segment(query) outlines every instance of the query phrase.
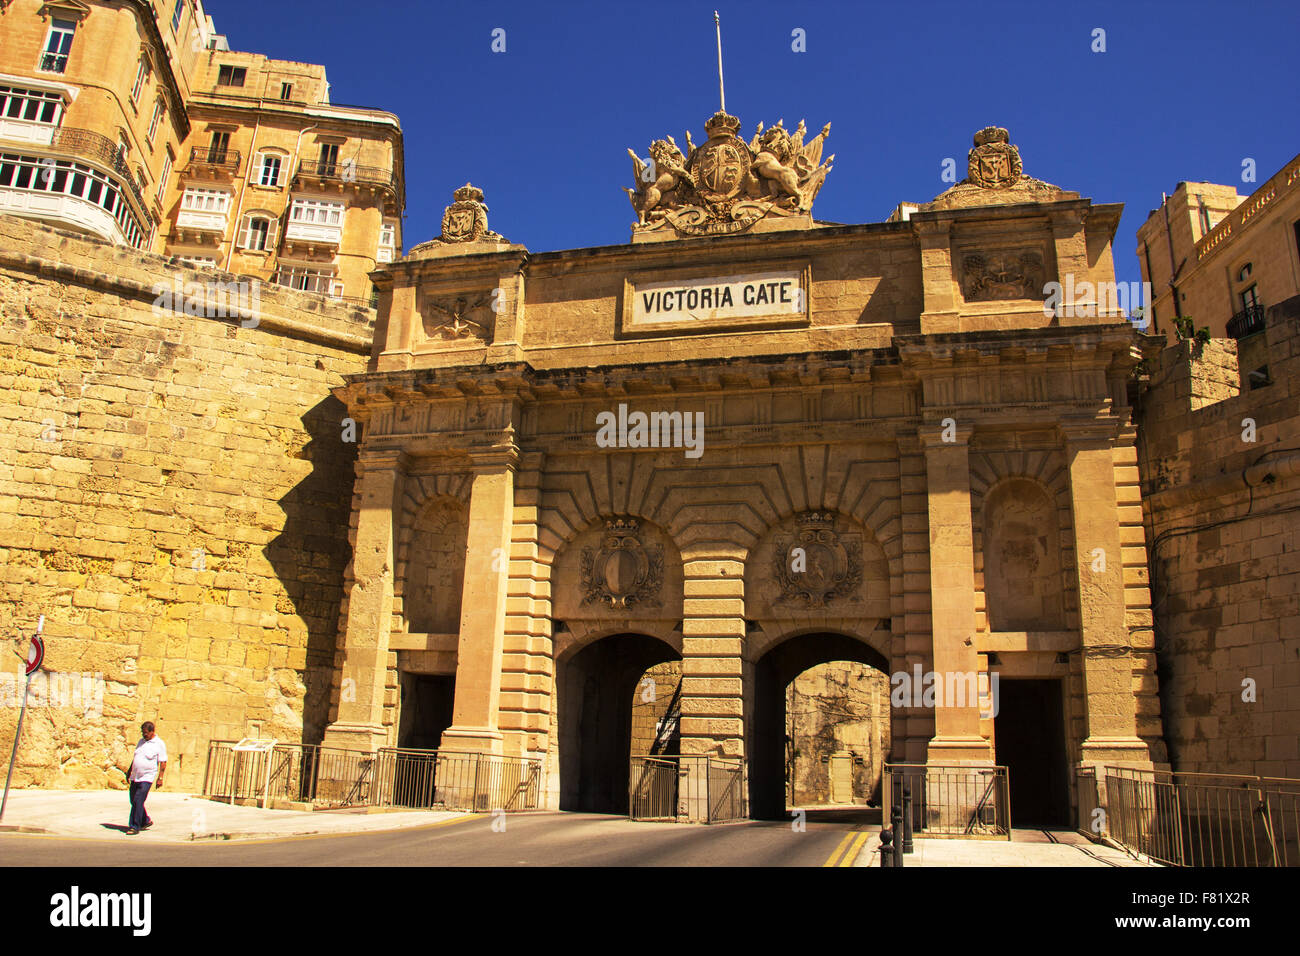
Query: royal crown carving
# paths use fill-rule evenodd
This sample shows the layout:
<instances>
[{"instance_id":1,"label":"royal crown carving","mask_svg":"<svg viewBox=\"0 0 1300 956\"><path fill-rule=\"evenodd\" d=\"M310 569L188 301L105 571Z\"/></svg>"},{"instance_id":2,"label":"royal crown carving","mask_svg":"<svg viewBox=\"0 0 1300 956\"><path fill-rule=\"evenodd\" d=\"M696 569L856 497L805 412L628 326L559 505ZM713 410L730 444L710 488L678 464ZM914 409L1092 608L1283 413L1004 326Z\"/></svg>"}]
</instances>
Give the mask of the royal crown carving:
<instances>
[{"instance_id":1,"label":"royal crown carving","mask_svg":"<svg viewBox=\"0 0 1300 956\"><path fill-rule=\"evenodd\" d=\"M637 187L626 190L638 217L633 232L672 231L679 237L744 231L763 218L806 216L832 165L834 155L822 162L823 147L831 124L805 143L806 124L801 120L793 134L785 129L782 121L767 129L761 123L748 143L739 136L740 120L720 110L705 123L706 140L696 148L688 130L685 153L671 136L651 143L648 163L629 148Z\"/></svg>"}]
</instances>

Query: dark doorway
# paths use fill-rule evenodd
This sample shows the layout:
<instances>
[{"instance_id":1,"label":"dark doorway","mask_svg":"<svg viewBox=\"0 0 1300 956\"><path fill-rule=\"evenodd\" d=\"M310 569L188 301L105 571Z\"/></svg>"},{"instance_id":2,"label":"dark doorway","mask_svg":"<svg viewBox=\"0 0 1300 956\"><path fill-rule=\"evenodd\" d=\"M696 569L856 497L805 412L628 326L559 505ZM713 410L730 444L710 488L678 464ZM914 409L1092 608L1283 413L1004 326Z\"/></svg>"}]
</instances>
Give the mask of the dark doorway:
<instances>
[{"instance_id":1,"label":"dark doorway","mask_svg":"<svg viewBox=\"0 0 1300 956\"><path fill-rule=\"evenodd\" d=\"M443 731L452 724L455 681L454 676L416 674L403 672L400 676L401 701L398 734L398 746L402 748L423 749L438 749Z\"/></svg>"},{"instance_id":2,"label":"dark doorway","mask_svg":"<svg viewBox=\"0 0 1300 956\"><path fill-rule=\"evenodd\" d=\"M1011 823L1015 827L1034 826L1051 827L1068 826L1070 818L1064 725L1064 712L1061 680L1003 679L999 681L998 710L995 721L996 761L1008 767Z\"/></svg>"},{"instance_id":3,"label":"dark doorway","mask_svg":"<svg viewBox=\"0 0 1300 956\"><path fill-rule=\"evenodd\" d=\"M561 790L560 809L619 814L627 814L633 705L639 682L649 668L681 657L671 646L656 638L634 633L605 637L577 652L561 666L558 685Z\"/></svg>"},{"instance_id":4,"label":"dark doorway","mask_svg":"<svg viewBox=\"0 0 1300 956\"><path fill-rule=\"evenodd\" d=\"M786 732L786 687L799 675L813 667L834 661L851 661L872 666L888 674L888 661L870 646L846 635L820 633L793 637L775 646L756 662L754 673L754 711L748 736L750 805L751 816L758 819L782 819L786 817L787 769Z\"/></svg>"}]
</instances>

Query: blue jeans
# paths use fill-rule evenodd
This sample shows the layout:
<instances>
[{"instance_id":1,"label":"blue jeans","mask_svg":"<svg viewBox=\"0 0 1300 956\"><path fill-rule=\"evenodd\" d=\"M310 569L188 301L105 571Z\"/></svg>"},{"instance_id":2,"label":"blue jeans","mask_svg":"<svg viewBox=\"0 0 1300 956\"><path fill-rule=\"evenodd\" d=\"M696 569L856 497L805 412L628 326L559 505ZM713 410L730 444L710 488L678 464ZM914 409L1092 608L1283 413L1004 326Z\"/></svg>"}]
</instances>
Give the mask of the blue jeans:
<instances>
[{"instance_id":1,"label":"blue jeans","mask_svg":"<svg viewBox=\"0 0 1300 956\"><path fill-rule=\"evenodd\" d=\"M145 808L145 801L152 785L151 781L131 782L130 791L131 812L129 823L129 828L139 830L144 828L145 824L151 823Z\"/></svg>"}]
</instances>

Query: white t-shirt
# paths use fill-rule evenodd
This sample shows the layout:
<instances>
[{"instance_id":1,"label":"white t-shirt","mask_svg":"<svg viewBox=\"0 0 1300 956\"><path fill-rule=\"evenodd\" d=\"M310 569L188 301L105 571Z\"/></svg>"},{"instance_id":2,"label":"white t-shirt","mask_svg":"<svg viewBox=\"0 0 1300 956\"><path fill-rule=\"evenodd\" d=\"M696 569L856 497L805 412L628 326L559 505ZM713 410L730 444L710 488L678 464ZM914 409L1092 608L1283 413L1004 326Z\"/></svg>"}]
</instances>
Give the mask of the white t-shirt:
<instances>
[{"instance_id":1,"label":"white t-shirt","mask_svg":"<svg viewBox=\"0 0 1300 956\"><path fill-rule=\"evenodd\" d=\"M141 739L136 748L128 777L129 782L155 782L158 773L159 764L167 761L167 753L165 745L159 736L155 735L152 739L148 740Z\"/></svg>"}]
</instances>

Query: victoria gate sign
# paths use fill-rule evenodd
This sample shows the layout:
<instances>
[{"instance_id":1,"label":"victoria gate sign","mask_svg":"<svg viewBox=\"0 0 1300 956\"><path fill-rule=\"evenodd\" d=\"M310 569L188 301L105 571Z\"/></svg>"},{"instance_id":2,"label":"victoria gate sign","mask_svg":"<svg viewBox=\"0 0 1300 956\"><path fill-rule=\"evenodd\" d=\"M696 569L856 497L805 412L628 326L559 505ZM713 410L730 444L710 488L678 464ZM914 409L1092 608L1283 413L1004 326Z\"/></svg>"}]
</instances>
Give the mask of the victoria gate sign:
<instances>
[{"instance_id":1,"label":"victoria gate sign","mask_svg":"<svg viewBox=\"0 0 1300 956\"><path fill-rule=\"evenodd\" d=\"M647 334L748 326L801 325L807 323L807 268L786 268L741 275L662 280L629 278L624 289L623 332Z\"/></svg>"}]
</instances>

